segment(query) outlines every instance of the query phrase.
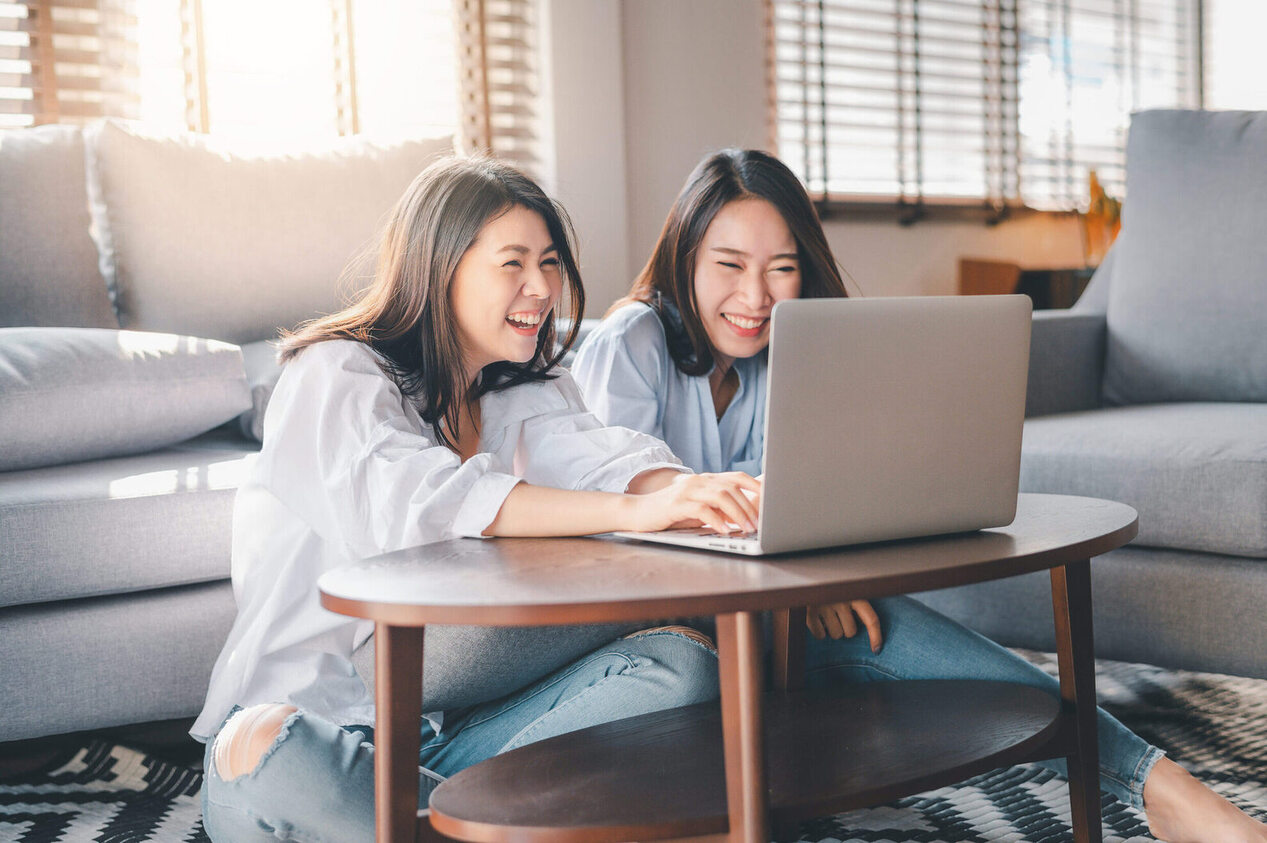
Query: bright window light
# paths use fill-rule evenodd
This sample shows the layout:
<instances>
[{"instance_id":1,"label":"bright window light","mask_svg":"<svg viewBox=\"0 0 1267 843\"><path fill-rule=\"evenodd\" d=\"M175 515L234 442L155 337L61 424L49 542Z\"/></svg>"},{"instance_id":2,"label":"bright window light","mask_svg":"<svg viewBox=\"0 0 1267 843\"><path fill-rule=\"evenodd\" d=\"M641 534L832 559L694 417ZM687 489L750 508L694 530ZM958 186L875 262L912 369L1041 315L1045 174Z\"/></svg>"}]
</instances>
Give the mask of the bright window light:
<instances>
[{"instance_id":1,"label":"bright window light","mask_svg":"<svg viewBox=\"0 0 1267 843\"><path fill-rule=\"evenodd\" d=\"M307 0L204 0L200 3L209 134L267 148L292 148L320 144L340 134L338 111L340 85L354 85L359 134L377 138L432 137L457 133L460 116L456 40L451 0L352 0L351 9L353 76L341 78L337 58L337 22L330 3ZM191 73L197 41L190 31L190 1L183 26L180 0L136 0L139 123L165 134L194 127L198 115L186 113L196 85Z\"/></svg>"}]
</instances>

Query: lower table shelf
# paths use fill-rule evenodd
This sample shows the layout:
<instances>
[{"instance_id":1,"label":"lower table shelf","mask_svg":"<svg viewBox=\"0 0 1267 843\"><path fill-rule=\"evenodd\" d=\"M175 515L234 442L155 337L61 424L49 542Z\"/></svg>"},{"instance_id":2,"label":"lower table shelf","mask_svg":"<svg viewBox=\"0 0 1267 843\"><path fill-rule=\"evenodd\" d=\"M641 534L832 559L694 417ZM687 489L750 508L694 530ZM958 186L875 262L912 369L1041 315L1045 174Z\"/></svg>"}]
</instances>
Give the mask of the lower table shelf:
<instances>
[{"instance_id":1,"label":"lower table shelf","mask_svg":"<svg viewBox=\"0 0 1267 843\"><path fill-rule=\"evenodd\" d=\"M959 781L993 768L1067 753L1060 700L1038 689L1004 682L928 680L866 683L825 690L767 694L765 698L766 748L771 818L777 825L874 804ZM639 840L722 833L728 828L720 708L714 703L650 714L599 725L522 747L468 768L441 784L430 797L431 824L444 834L471 841Z\"/></svg>"}]
</instances>

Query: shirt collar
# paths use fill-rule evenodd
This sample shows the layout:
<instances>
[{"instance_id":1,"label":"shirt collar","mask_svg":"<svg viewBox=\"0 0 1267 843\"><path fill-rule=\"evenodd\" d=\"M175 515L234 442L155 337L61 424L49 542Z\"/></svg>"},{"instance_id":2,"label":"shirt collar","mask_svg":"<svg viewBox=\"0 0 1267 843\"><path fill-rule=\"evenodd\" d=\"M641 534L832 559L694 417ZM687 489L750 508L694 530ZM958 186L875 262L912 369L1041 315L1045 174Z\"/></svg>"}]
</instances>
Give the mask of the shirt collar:
<instances>
[{"instance_id":1,"label":"shirt collar","mask_svg":"<svg viewBox=\"0 0 1267 843\"><path fill-rule=\"evenodd\" d=\"M532 381L501 390L485 393L481 398L481 412L482 438L485 448L492 450L501 443L507 429L526 420L552 412L567 409L567 401L553 381Z\"/></svg>"}]
</instances>

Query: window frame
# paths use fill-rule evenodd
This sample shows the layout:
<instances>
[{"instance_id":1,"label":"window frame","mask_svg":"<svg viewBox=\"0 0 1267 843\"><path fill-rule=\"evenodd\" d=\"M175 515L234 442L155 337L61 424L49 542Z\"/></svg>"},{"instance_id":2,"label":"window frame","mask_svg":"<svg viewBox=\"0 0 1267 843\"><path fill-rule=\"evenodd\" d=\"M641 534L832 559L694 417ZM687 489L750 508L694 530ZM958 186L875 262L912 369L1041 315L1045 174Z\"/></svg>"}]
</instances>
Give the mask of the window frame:
<instances>
[{"instance_id":1,"label":"window frame","mask_svg":"<svg viewBox=\"0 0 1267 843\"><path fill-rule=\"evenodd\" d=\"M1077 201L1068 201L1061 207L1034 207L1026 203L1022 169L1029 163L1024 157L1024 137L1020 125L1021 102L1022 6L1026 3L1042 4L1044 0L994 0L994 5L1014 15L1014 77L1011 81L1014 97L1007 140L1012 144L1014 190L1009 192L1005 186L1000 196L955 196L893 193L888 195L827 192L827 179L822 179L822 190L810 177L814 171L798 172L823 218L895 219L906 226L928 218L976 220L992 225L1007 219L1040 214L1066 215L1077 211ZM768 148L782 155L780 136L783 125L802 126L807 138L813 119L780 118L779 71L789 63L779 58L778 6L802 7L817 5L820 15L834 4L829 0L764 0L765 16ZM1173 60L1195 91L1195 103L1157 107L1203 107L1206 99L1206 28L1208 11L1204 0L1174 0L1176 28L1186 8L1189 22L1197 25L1185 43L1192 54L1176 48ZM809 88L820 91L817 105L822 104L831 85L811 82ZM805 148L812 148L816 157L822 157L825 145L820 141L808 140ZM1070 153L1064 164L1075 171L1085 164ZM919 4L920 0L895 0L894 17L902 14L896 7L903 4ZM1071 6L1070 0L1045 0L1045 6ZM1125 134L1123 130L1118 156L1124 156ZM822 27L812 22L805 32L822 31ZM902 119L902 108L895 105L897 125ZM997 33L1003 38L1008 29L1002 26ZM1002 93L1004 101L1008 94L1005 80ZM818 46L827 46L820 34ZM1010 155L1005 147L1000 157ZM1131 73L1129 66L1120 72ZM825 135L826 125L818 130ZM982 112L989 107L983 101ZM1086 14L1086 9L1074 10Z\"/></svg>"},{"instance_id":2,"label":"window frame","mask_svg":"<svg viewBox=\"0 0 1267 843\"><path fill-rule=\"evenodd\" d=\"M132 0L0 0L17 11L0 19L0 59L27 64L29 70L1 70L0 115L9 118L0 131L54 123L85 123L100 117L138 118L140 96L128 81L137 77L137 23ZM458 149L505 158L532 174L542 169L545 158L542 60L537 49L542 40L543 19L536 0L447 0L453 19L457 111L452 115ZM184 80L172 89L175 101L183 99L184 110L164 132L183 127L187 132L216 134L217 108L208 90L208 29L203 0L179 0L172 13L180 28L170 34L176 57L171 69ZM329 106L331 121L327 128L339 136L359 135L368 120L362 107L372 95L358 78L355 30L358 4L375 0L326 0L330 31L326 48L330 53ZM92 89L100 103L83 104L59 95L58 69L77 62L101 79L66 87ZM102 43L92 51L75 50L75 36L91 37ZM62 25L67 11L92 20ZM114 64L122 49L126 64Z\"/></svg>"}]
</instances>

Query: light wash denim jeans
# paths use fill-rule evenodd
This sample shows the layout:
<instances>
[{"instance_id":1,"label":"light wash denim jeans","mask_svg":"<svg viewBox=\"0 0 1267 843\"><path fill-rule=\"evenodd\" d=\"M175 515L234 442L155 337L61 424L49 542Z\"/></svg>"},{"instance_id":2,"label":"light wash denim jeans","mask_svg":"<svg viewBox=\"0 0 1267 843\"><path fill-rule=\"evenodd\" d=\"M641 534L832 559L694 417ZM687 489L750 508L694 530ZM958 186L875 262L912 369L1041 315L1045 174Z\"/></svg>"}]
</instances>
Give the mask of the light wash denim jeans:
<instances>
[{"instance_id":1,"label":"light wash denim jeans","mask_svg":"<svg viewBox=\"0 0 1267 843\"><path fill-rule=\"evenodd\" d=\"M422 804L438 782L464 768L499 753L552 736L609 721L715 699L718 694L717 660L713 651L686 636L672 632L655 632L616 640L522 690L490 703L445 712L442 729L438 735L423 721L419 794ZM302 711L289 716L279 736L252 771L227 782L218 776L212 760L213 739L207 746L202 797L204 828L215 843L247 843L271 840L353 842L374 840L373 731L367 727L341 727Z\"/></svg>"},{"instance_id":2,"label":"light wash denim jeans","mask_svg":"<svg viewBox=\"0 0 1267 843\"><path fill-rule=\"evenodd\" d=\"M686 637L670 631L617 640L521 691L489 703L447 712L439 735L423 722L419 795L423 803L438 781L472 764L527 743L615 719L709 700L718 696L716 654ZM209 741L203 791L204 825L216 843L263 840L356 841L373 839L373 733L368 727L339 727L301 711L293 715L254 771L226 783L213 770ZM864 629L852 639L820 640L807 636L806 686L820 687L837 683L913 679L971 679L1012 681L1059 693L1058 682L1020 657L908 597L895 597L872 601L883 626L884 646L873 654ZM1101 709L1098 717L1101 787L1125 803L1141 808L1143 783L1162 754ZM1063 759L1043 763L1064 775Z\"/></svg>"},{"instance_id":3,"label":"light wash denim jeans","mask_svg":"<svg viewBox=\"0 0 1267 843\"><path fill-rule=\"evenodd\" d=\"M859 623L859 632L853 639L819 640L809 635L806 650L806 687L821 687L841 682L913 679L967 679L1008 681L1037 687L1059 696L1059 682L1037 667L994 642L908 597L891 597L872 601L882 625L883 645L879 653L872 653L866 632ZM1098 712L1097 723L1101 789L1137 809L1143 809L1143 785L1150 771L1165 753L1142 739L1101 708ZM1066 764L1062 758L1040 763L1066 776Z\"/></svg>"}]
</instances>

